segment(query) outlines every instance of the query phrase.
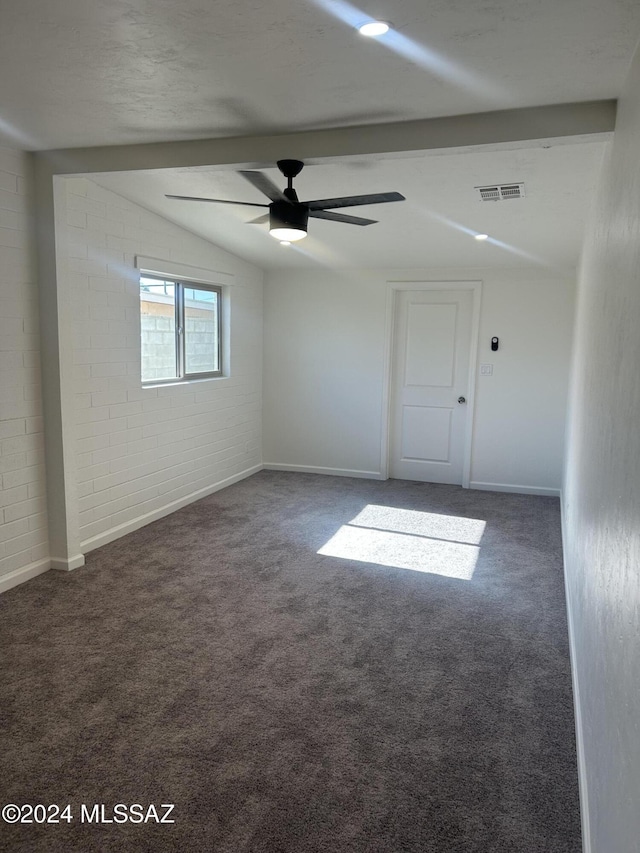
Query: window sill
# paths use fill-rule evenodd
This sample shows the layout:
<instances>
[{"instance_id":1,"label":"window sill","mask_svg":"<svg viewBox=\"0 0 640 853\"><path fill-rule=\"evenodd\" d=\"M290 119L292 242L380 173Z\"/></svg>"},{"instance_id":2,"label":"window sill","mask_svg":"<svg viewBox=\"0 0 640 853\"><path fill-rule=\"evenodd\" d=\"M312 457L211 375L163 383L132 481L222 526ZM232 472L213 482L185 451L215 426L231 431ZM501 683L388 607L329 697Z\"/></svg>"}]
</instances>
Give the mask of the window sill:
<instances>
[{"instance_id":1,"label":"window sill","mask_svg":"<svg viewBox=\"0 0 640 853\"><path fill-rule=\"evenodd\" d=\"M153 380L148 382L142 382L141 386L143 390L171 387L190 385L211 382L215 382L228 379L228 375L223 374L216 376L191 378L160 381Z\"/></svg>"}]
</instances>

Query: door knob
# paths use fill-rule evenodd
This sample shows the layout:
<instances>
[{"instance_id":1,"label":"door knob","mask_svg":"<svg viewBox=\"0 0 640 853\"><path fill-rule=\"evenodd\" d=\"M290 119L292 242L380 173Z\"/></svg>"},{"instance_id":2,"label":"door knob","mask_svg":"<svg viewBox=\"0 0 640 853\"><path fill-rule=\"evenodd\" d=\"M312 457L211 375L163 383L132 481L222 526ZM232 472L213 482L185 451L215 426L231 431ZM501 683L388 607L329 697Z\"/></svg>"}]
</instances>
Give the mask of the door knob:
<instances>
[{"instance_id":1,"label":"door knob","mask_svg":"<svg viewBox=\"0 0 640 853\"><path fill-rule=\"evenodd\" d=\"M466 398L464 396L460 396L459 398L458 396L458 403L461 404L462 404L466 402Z\"/></svg>"}]
</instances>

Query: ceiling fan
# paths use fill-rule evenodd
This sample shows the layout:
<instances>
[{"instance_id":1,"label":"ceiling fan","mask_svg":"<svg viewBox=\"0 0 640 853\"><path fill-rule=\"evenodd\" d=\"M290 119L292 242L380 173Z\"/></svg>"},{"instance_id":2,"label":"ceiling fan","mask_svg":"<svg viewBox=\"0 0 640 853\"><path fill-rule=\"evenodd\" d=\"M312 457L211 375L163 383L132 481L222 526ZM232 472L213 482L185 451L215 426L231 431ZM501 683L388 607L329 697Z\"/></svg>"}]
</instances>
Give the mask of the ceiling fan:
<instances>
[{"instance_id":1,"label":"ceiling fan","mask_svg":"<svg viewBox=\"0 0 640 853\"><path fill-rule=\"evenodd\" d=\"M255 187L271 200L271 204L263 204L217 199L174 195L165 195L171 199L228 204L268 208L267 213L250 222L258 224L269 222L269 232L277 239L286 243L301 239L307 235L307 224L310 217L363 226L373 224L376 220L335 213L331 209L406 200L404 196L397 192L381 193L305 201L300 202L293 186L293 180L302 170L304 163L298 160L285 159L277 162L278 167L287 180L287 187L281 191L263 172L242 170L238 172Z\"/></svg>"}]
</instances>

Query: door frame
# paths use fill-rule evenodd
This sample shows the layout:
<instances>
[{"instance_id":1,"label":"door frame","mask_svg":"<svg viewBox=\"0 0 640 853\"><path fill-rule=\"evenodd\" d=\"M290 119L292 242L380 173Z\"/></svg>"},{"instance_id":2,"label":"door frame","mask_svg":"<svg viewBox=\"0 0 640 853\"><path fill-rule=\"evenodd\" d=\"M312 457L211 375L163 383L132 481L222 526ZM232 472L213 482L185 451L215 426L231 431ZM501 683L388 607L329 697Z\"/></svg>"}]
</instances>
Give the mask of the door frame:
<instances>
[{"instance_id":1,"label":"door frame","mask_svg":"<svg viewBox=\"0 0 640 853\"><path fill-rule=\"evenodd\" d=\"M411 280L387 280L385 328L385 369L383 387L381 453L381 475L384 480L389 478L390 431L392 414L391 409L392 394L391 389L395 345L394 332L398 307L398 294L403 291L439 291L444 290L469 291L472 295L471 335L469 357L469 385L467 398L468 414L466 421L463 449L463 463L462 486L468 489L470 484L472 447L478 350L480 310L482 291L482 280L436 280L415 279Z\"/></svg>"}]
</instances>

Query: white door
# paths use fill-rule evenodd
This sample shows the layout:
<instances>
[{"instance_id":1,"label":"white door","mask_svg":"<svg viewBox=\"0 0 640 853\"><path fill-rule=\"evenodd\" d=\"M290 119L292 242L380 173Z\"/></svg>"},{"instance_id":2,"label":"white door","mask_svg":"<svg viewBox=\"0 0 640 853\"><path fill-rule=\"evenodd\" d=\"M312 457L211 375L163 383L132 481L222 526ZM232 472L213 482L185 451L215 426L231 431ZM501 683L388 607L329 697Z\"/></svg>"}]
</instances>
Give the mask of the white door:
<instances>
[{"instance_id":1,"label":"white door","mask_svg":"<svg viewBox=\"0 0 640 853\"><path fill-rule=\"evenodd\" d=\"M415 290L398 292L396 303L391 395L391 425L389 471L390 477L440 483L462 484L469 390L469 362L472 325L473 294L467 290Z\"/></svg>"}]
</instances>

